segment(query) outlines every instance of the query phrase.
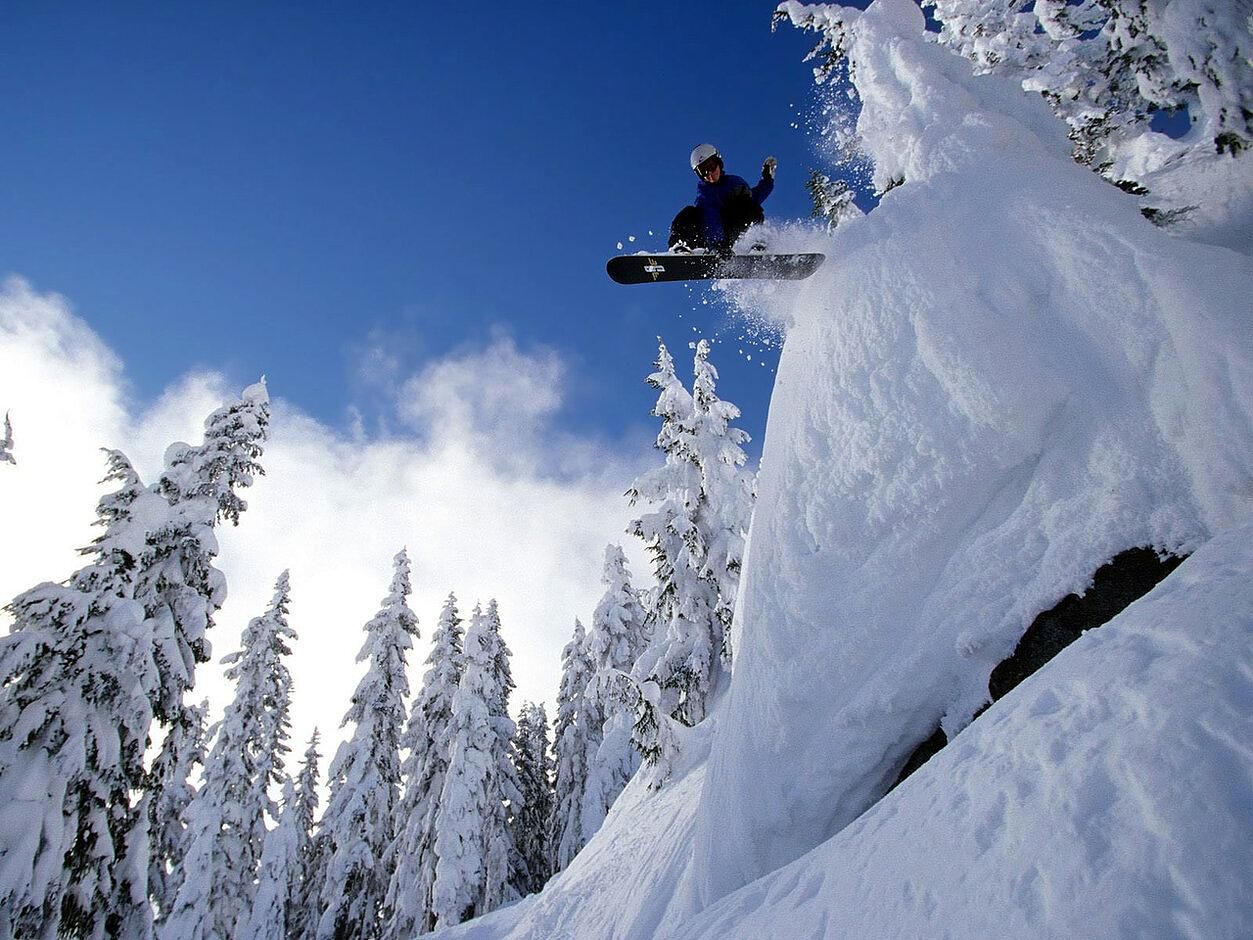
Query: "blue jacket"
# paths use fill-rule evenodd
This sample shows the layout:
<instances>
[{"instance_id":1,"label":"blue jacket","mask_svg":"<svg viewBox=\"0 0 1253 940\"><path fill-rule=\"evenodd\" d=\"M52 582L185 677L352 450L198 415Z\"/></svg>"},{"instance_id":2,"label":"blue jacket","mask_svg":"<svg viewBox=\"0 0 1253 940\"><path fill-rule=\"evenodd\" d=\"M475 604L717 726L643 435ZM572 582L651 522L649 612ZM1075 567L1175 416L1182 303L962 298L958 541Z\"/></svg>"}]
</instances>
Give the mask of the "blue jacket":
<instances>
[{"instance_id":1,"label":"blue jacket","mask_svg":"<svg viewBox=\"0 0 1253 940\"><path fill-rule=\"evenodd\" d=\"M728 174L724 172L717 183L710 183L702 179L698 183L695 204L701 211L706 238L709 244L720 244L725 236L722 220L722 209L728 201L748 196L760 206L773 190L773 180L763 177L755 187L750 187L743 177Z\"/></svg>"}]
</instances>

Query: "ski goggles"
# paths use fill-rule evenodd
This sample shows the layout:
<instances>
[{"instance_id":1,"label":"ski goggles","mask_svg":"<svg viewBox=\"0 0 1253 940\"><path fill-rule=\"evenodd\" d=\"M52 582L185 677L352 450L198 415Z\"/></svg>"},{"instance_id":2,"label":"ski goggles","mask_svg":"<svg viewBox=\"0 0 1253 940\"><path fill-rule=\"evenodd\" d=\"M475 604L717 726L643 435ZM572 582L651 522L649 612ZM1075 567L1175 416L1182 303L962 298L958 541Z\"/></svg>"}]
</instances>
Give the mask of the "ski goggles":
<instances>
[{"instance_id":1,"label":"ski goggles","mask_svg":"<svg viewBox=\"0 0 1253 940\"><path fill-rule=\"evenodd\" d=\"M695 171L700 178L707 179L710 173L717 167L721 167L722 163L721 158L715 155L702 162L696 167Z\"/></svg>"}]
</instances>

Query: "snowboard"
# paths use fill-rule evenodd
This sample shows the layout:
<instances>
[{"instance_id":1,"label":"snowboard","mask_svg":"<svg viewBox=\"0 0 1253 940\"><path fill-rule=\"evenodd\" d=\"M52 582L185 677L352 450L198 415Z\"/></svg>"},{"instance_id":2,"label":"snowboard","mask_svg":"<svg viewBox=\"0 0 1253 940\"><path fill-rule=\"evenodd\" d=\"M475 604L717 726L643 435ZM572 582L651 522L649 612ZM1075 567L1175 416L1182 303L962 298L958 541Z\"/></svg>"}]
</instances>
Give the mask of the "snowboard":
<instances>
[{"instance_id":1,"label":"snowboard","mask_svg":"<svg viewBox=\"0 0 1253 940\"><path fill-rule=\"evenodd\" d=\"M726 257L711 254L691 253L657 253L616 256L607 261L607 272L614 281L623 284L724 279L773 279L798 280L811 276L825 260L825 255L817 253L779 254L745 254Z\"/></svg>"}]
</instances>

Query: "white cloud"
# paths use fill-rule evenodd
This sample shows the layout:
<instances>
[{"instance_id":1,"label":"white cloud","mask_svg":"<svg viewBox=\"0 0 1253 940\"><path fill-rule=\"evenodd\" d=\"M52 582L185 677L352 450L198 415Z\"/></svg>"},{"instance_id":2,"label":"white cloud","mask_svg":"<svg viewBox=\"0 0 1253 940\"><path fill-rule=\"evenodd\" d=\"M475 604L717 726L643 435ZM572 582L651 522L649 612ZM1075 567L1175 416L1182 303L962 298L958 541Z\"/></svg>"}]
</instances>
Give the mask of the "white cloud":
<instances>
[{"instance_id":1,"label":"white cloud","mask_svg":"<svg viewBox=\"0 0 1253 940\"><path fill-rule=\"evenodd\" d=\"M630 510L621 494L639 468L599 443L556 433L550 421L561 406L562 362L552 351L523 352L510 340L497 336L486 349L431 364L414 377L398 382L397 415L415 431L367 441L322 425L276 395L264 475L244 495L250 505L239 527L220 529L221 564L230 592L212 636L215 660L235 648L244 623L264 610L279 572L290 568L293 591L291 623L301 636L292 663L296 684L295 733L304 739L315 723L332 740L362 669L356 662L364 625L388 590L393 554L407 546L413 562L414 597L423 635L410 659L410 681L416 692L437 614L448 591L456 591L466 617L475 603L498 599L518 687L514 702L555 697L560 653L576 615L588 622L600 592L600 559L606 541L622 542ZM174 440L199 441L201 421L212 409L239 392L214 372L187 375L142 413L127 400L121 361L59 297L35 294L26 283L11 279L0 291L0 409L13 412L16 466L0 466L0 597L6 600L40 580L61 579L81 563L73 549L88 542L104 464L98 447L119 447L131 457L146 481L155 478L166 446ZM201 670L205 691L219 709L227 694L217 665ZM635 573L643 581L643 557L636 554Z\"/></svg>"},{"instance_id":2,"label":"white cloud","mask_svg":"<svg viewBox=\"0 0 1253 940\"><path fill-rule=\"evenodd\" d=\"M535 433L560 408L563 367L555 352L549 350L528 354L521 353L511 338L498 334L485 350L437 361L403 383L397 410L412 426L436 433L451 426L459 433L469 432L498 446L527 448Z\"/></svg>"}]
</instances>

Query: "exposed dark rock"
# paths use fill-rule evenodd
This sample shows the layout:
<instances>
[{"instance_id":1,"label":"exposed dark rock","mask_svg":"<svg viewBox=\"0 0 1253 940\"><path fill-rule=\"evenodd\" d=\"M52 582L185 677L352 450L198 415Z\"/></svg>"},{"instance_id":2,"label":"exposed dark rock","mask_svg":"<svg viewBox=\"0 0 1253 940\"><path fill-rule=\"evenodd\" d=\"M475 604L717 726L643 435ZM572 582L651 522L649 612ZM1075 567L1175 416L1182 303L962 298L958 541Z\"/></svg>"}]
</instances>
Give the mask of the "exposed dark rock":
<instances>
[{"instance_id":1,"label":"exposed dark rock","mask_svg":"<svg viewBox=\"0 0 1253 940\"><path fill-rule=\"evenodd\" d=\"M1092 585L1082 596L1069 594L1053 608L1039 615L1021 638L1013 654L994 669L989 680L989 698L993 702L997 701L1089 629L1099 627L1116 616L1132 603L1147 593L1175 569L1184 559L1176 557L1161 558L1151 549L1137 548L1122 552L1095 573Z\"/></svg>"},{"instance_id":2,"label":"exposed dark rock","mask_svg":"<svg viewBox=\"0 0 1253 940\"><path fill-rule=\"evenodd\" d=\"M932 735L922 742L909 757L897 778L890 789L893 789L913 773L944 747L948 742L947 736L941 727L937 726Z\"/></svg>"},{"instance_id":3,"label":"exposed dark rock","mask_svg":"<svg viewBox=\"0 0 1253 940\"><path fill-rule=\"evenodd\" d=\"M1020 640L1012 655L995 667L989 681L989 702L995 702L1040 668L1086 631L1105 624L1167 577L1185 559L1173 556L1160 557L1150 548L1134 548L1122 552L1096 571L1090 588L1081 596L1074 594L1067 595L1053 608L1037 616ZM948 743L943 728L937 727L933 733L917 747L907 760L892 788L898 785Z\"/></svg>"}]
</instances>

